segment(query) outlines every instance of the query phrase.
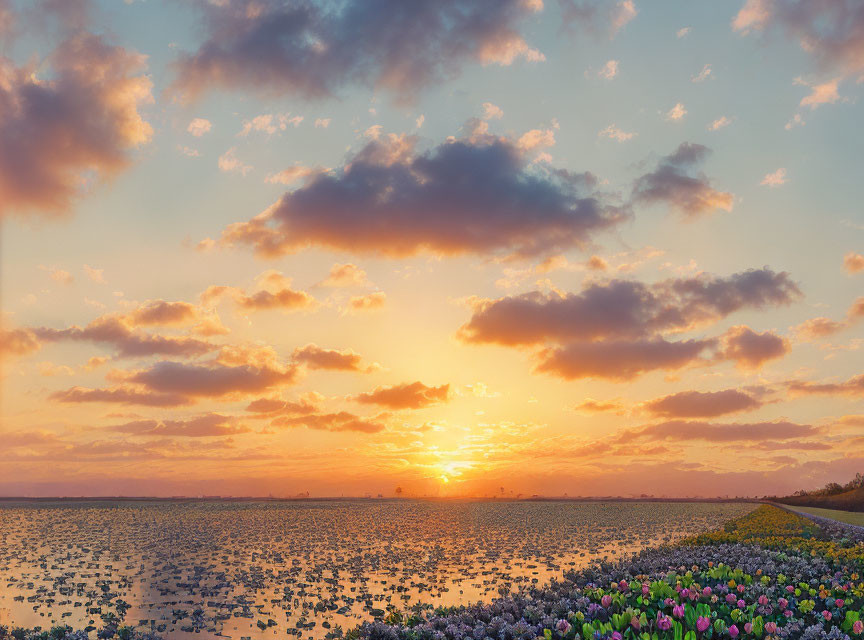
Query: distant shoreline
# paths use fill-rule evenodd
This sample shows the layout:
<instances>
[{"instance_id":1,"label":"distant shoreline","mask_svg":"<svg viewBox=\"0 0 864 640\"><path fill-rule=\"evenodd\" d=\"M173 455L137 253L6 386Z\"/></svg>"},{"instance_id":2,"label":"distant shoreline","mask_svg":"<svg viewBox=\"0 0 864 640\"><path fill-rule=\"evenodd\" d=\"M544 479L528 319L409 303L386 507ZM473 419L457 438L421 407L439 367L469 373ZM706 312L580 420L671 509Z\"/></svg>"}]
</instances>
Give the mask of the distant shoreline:
<instances>
[{"instance_id":1,"label":"distant shoreline","mask_svg":"<svg viewBox=\"0 0 864 640\"><path fill-rule=\"evenodd\" d=\"M122 502L139 503L143 502L178 503L283 502L497 502L505 503L516 502L660 502L751 503L764 502L756 498L648 497L541 497L537 496L520 498L498 497L436 497L432 496L412 497L359 497L355 496L335 497L237 497L225 496L187 497L183 496L167 497L139 496L106 496L50 497L0 496L0 504L9 503L89 503Z\"/></svg>"}]
</instances>

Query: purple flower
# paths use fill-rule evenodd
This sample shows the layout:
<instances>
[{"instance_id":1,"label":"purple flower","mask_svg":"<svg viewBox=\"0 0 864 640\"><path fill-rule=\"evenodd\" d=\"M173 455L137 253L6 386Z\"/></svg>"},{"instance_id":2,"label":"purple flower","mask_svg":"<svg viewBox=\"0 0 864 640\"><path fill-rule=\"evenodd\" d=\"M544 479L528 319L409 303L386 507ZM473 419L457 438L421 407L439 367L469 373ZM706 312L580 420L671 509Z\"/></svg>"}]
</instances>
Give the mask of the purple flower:
<instances>
[{"instance_id":1,"label":"purple flower","mask_svg":"<svg viewBox=\"0 0 864 640\"><path fill-rule=\"evenodd\" d=\"M559 619L556 625L556 629L563 635L567 634L571 627L570 623L564 619Z\"/></svg>"},{"instance_id":2,"label":"purple flower","mask_svg":"<svg viewBox=\"0 0 864 640\"><path fill-rule=\"evenodd\" d=\"M752 631L752 624L751 622L747 622L746 624L745 622L744 629L745 633L750 634Z\"/></svg>"},{"instance_id":3,"label":"purple flower","mask_svg":"<svg viewBox=\"0 0 864 640\"><path fill-rule=\"evenodd\" d=\"M766 595L762 594L764 595L760 595L758 599L758 603L763 606L768 604L769 601Z\"/></svg>"},{"instance_id":4,"label":"purple flower","mask_svg":"<svg viewBox=\"0 0 864 640\"><path fill-rule=\"evenodd\" d=\"M736 625L732 624L728 629L728 630L730 637L735 638L739 635L739 630Z\"/></svg>"},{"instance_id":5,"label":"purple flower","mask_svg":"<svg viewBox=\"0 0 864 640\"><path fill-rule=\"evenodd\" d=\"M708 629L711 623L709 618L704 616L699 616L696 622L696 626L697 630L701 633ZM767 630L767 624L766 627Z\"/></svg>"},{"instance_id":6,"label":"purple flower","mask_svg":"<svg viewBox=\"0 0 864 640\"><path fill-rule=\"evenodd\" d=\"M746 602L742 599L737 601L737 607L740 609L744 609L746 605Z\"/></svg>"},{"instance_id":7,"label":"purple flower","mask_svg":"<svg viewBox=\"0 0 864 640\"><path fill-rule=\"evenodd\" d=\"M675 607L674 605L672 612L673 616L678 617L676 618L681 618L684 616L685 612L685 607L682 605L676 605Z\"/></svg>"},{"instance_id":8,"label":"purple flower","mask_svg":"<svg viewBox=\"0 0 864 640\"><path fill-rule=\"evenodd\" d=\"M669 630L672 626L672 619L658 611L657 620L657 628L664 631Z\"/></svg>"}]
</instances>

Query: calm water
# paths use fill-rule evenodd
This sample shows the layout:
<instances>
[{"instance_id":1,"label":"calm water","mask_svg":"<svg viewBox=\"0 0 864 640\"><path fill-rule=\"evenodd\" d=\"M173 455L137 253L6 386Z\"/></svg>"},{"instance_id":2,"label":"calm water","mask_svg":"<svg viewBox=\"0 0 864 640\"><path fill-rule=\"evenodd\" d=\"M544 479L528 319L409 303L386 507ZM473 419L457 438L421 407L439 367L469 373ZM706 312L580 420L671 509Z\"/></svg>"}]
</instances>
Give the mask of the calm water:
<instances>
[{"instance_id":1,"label":"calm water","mask_svg":"<svg viewBox=\"0 0 864 640\"><path fill-rule=\"evenodd\" d=\"M0 506L0 624L47 628L60 622L78 628L103 625L100 616L113 612L129 624L173 638L268 638L275 637L322 638L380 614L391 604L403 611L414 602L448 605L491 599L504 592L549 579L600 558L614 559L647 546L710 529L753 508L743 504L649 503L348 501L342 502L250 503L149 503L9 504Z\"/></svg>"}]
</instances>

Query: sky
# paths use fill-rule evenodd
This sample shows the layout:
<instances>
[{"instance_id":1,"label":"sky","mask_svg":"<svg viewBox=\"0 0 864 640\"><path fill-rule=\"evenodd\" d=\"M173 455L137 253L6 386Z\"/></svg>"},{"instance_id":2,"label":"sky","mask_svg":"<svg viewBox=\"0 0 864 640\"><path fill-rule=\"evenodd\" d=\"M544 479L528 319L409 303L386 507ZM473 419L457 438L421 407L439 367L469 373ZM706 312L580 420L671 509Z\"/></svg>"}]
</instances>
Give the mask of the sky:
<instances>
[{"instance_id":1,"label":"sky","mask_svg":"<svg viewBox=\"0 0 864 640\"><path fill-rule=\"evenodd\" d=\"M861 179L864 7L856 0L473 0L188 0L0 0L0 305L0 495L475 496L720 496L781 494L848 479L864 469L864 183Z\"/></svg>"}]
</instances>

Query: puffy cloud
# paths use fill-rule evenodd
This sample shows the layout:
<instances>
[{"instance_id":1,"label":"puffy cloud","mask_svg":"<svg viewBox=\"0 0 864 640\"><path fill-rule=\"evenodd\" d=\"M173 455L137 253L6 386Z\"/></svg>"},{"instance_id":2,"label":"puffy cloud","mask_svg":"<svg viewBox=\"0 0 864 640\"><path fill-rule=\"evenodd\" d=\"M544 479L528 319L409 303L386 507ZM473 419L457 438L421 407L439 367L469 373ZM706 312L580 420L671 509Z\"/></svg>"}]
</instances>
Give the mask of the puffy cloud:
<instances>
[{"instance_id":1,"label":"puffy cloud","mask_svg":"<svg viewBox=\"0 0 864 640\"><path fill-rule=\"evenodd\" d=\"M210 413L186 420L140 420L118 425L107 427L106 430L138 436L204 437L230 436L250 432L249 428L235 423L236 419L215 413Z\"/></svg>"},{"instance_id":2,"label":"puffy cloud","mask_svg":"<svg viewBox=\"0 0 864 640\"><path fill-rule=\"evenodd\" d=\"M599 132L597 136L613 139L619 142L623 142L631 139L637 135L637 134L630 132L626 132L618 128L613 124L608 126Z\"/></svg>"},{"instance_id":3,"label":"puffy cloud","mask_svg":"<svg viewBox=\"0 0 864 640\"><path fill-rule=\"evenodd\" d=\"M607 61L604 65L597 73L598 76L609 80L613 79L617 75L618 71L619 61L612 59Z\"/></svg>"},{"instance_id":4,"label":"puffy cloud","mask_svg":"<svg viewBox=\"0 0 864 640\"><path fill-rule=\"evenodd\" d=\"M200 137L211 131L212 127L212 123L208 120L203 118L193 118L188 125L187 130L190 134L196 137Z\"/></svg>"},{"instance_id":5,"label":"puffy cloud","mask_svg":"<svg viewBox=\"0 0 864 640\"><path fill-rule=\"evenodd\" d=\"M152 393L129 387L123 386L106 389L93 389L76 386L66 390L53 393L48 398L54 401L64 403L113 403L129 405L137 405L159 407L174 407L189 404L190 400L185 396L178 393Z\"/></svg>"},{"instance_id":6,"label":"puffy cloud","mask_svg":"<svg viewBox=\"0 0 864 640\"><path fill-rule=\"evenodd\" d=\"M838 321L823 317L819 317L808 320L795 327L794 331L799 340L810 341L830 336L851 327L858 322L864 319L864 297L857 298L847 311L846 317L843 321Z\"/></svg>"},{"instance_id":7,"label":"puffy cloud","mask_svg":"<svg viewBox=\"0 0 864 640\"><path fill-rule=\"evenodd\" d=\"M638 12L634 0L620 0L616 2L605 0L559 0L563 28L572 31L577 26L589 32L607 34L612 38L627 24L637 16Z\"/></svg>"},{"instance_id":8,"label":"puffy cloud","mask_svg":"<svg viewBox=\"0 0 864 640\"><path fill-rule=\"evenodd\" d=\"M623 405L616 401L608 401L610 402L598 401L590 398L575 406L574 410L587 413L596 413L613 412L619 415L623 413L625 409Z\"/></svg>"},{"instance_id":9,"label":"puffy cloud","mask_svg":"<svg viewBox=\"0 0 864 640\"><path fill-rule=\"evenodd\" d=\"M665 396L645 403L645 408L655 415L672 418L713 417L737 412L754 410L762 406L763 402L752 395L736 389L727 389L722 391L712 392L685 391Z\"/></svg>"},{"instance_id":10,"label":"puffy cloud","mask_svg":"<svg viewBox=\"0 0 864 640\"><path fill-rule=\"evenodd\" d=\"M844 257L843 262L843 266L849 273L854 274L864 271L864 255L853 252L848 252Z\"/></svg>"},{"instance_id":11,"label":"puffy cloud","mask_svg":"<svg viewBox=\"0 0 864 640\"><path fill-rule=\"evenodd\" d=\"M714 189L706 176L696 170L704 161L711 150L702 145L683 142L673 154L661 158L654 171L640 176L635 182L631 198L636 202L649 204L664 203L690 217L695 217L715 209L731 211L733 204L733 194Z\"/></svg>"},{"instance_id":12,"label":"puffy cloud","mask_svg":"<svg viewBox=\"0 0 864 640\"><path fill-rule=\"evenodd\" d=\"M236 147L231 147L218 158L218 167L221 171L229 173L234 172L240 173L241 175L245 176L254 168L250 165L246 165L243 161L236 157Z\"/></svg>"},{"instance_id":13,"label":"puffy cloud","mask_svg":"<svg viewBox=\"0 0 864 640\"><path fill-rule=\"evenodd\" d=\"M660 338L574 343L558 348L542 350L539 355L540 359L535 371L556 375L567 380L586 378L600 378L619 381L629 380L645 373L657 370L674 370L682 368L697 360L702 352L713 345L713 340L685 340L673 342Z\"/></svg>"},{"instance_id":14,"label":"puffy cloud","mask_svg":"<svg viewBox=\"0 0 864 640\"><path fill-rule=\"evenodd\" d=\"M315 173L317 170L300 165L296 165L269 175L265 179L266 182L274 184L276 183L285 185L292 184L300 180L304 180Z\"/></svg>"},{"instance_id":15,"label":"puffy cloud","mask_svg":"<svg viewBox=\"0 0 864 640\"><path fill-rule=\"evenodd\" d=\"M833 71L857 78L864 76L864 6L857 0L747 0L733 21L732 28L743 33L777 30L787 34L816 59L819 69Z\"/></svg>"},{"instance_id":16,"label":"puffy cloud","mask_svg":"<svg viewBox=\"0 0 864 640\"><path fill-rule=\"evenodd\" d=\"M319 302L306 291L291 289L291 279L274 270L268 270L259 275L256 279L256 290L250 293L239 288L227 286L210 286L201 295L202 304L211 305L225 296L230 297L241 309L254 312L259 311L279 309L286 311L292 311L317 308Z\"/></svg>"},{"instance_id":17,"label":"puffy cloud","mask_svg":"<svg viewBox=\"0 0 864 640\"><path fill-rule=\"evenodd\" d=\"M333 287L347 287L362 286L368 283L366 271L354 264L350 263L344 264L336 263L331 268L326 279L320 283L320 286Z\"/></svg>"},{"instance_id":18,"label":"puffy cloud","mask_svg":"<svg viewBox=\"0 0 864 640\"><path fill-rule=\"evenodd\" d=\"M386 293L379 291L368 294L357 296L352 296L349 301L349 309L354 312L373 311L383 308L386 302Z\"/></svg>"},{"instance_id":19,"label":"puffy cloud","mask_svg":"<svg viewBox=\"0 0 864 640\"><path fill-rule=\"evenodd\" d=\"M508 65L518 59L543 60L542 54L529 46L518 32L521 21L538 7L522 0L407 2L400 0L348 0L337 6L320 6L310 3L287 3L280 0L231 0L223 2L198 3L205 16L205 38L196 51L182 54L176 62L177 78L173 86L183 99L194 99L210 88L251 89L270 95L289 95L320 99L338 94L345 86L358 85L387 90L403 101L410 100L419 89L458 74L465 62Z\"/></svg>"},{"instance_id":20,"label":"puffy cloud","mask_svg":"<svg viewBox=\"0 0 864 640\"><path fill-rule=\"evenodd\" d=\"M794 83L810 88L811 92L801 100L799 106L815 109L824 104L833 104L841 100L841 98L838 92L839 78L820 84L814 83L810 83L798 77Z\"/></svg>"},{"instance_id":21,"label":"puffy cloud","mask_svg":"<svg viewBox=\"0 0 864 640\"><path fill-rule=\"evenodd\" d=\"M700 72L691 78L691 81L695 83L702 82L709 78L712 72L711 65L709 64L705 64Z\"/></svg>"},{"instance_id":22,"label":"puffy cloud","mask_svg":"<svg viewBox=\"0 0 864 640\"><path fill-rule=\"evenodd\" d=\"M783 357L789 350L790 346L787 340L770 331L756 332L746 326L741 325L730 328L721 338L719 356L725 359L734 360L739 368L746 369L759 369L765 362Z\"/></svg>"},{"instance_id":23,"label":"puffy cloud","mask_svg":"<svg viewBox=\"0 0 864 640\"><path fill-rule=\"evenodd\" d=\"M35 333L29 329L20 328L12 329L6 329L0 328L0 356L4 357L13 356L23 356L37 351L41 348L41 344Z\"/></svg>"},{"instance_id":24,"label":"puffy cloud","mask_svg":"<svg viewBox=\"0 0 864 640\"><path fill-rule=\"evenodd\" d=\"M153 355L163 355L192 357L212 351L217 347L209 342L186 336L169 336L148 334L135 328L123 315L106 315L98 318L83 328L75 326L65 329L55 329L44 327L33 328L31 332L43 342L75 341L107 344L115 348L119 357L141 357Z\"/></svg>"},{"instance_id":25,"label":"puffy cloud","mask_svg":"<svg viewBox=\"0 0 864 640\"><path fill-rule=\"evenodd\" d=\"M106 284L104 276L104 270L95 268L89 265L85 264L83 267L89 278L94 282L101 284Z\"/></svg>"},{"instance_id":26,"label":"puffy cloud","mask_svg":"<svg viewBox=\"0 0 864 640\"><path fill-rule=\"evenodd\" d=\"M161 361L146 369L132 373L128 378L129 382L140 385L151 392L177 394L192 398L209 397L219 397L231 395L250 395L260 393L276 387L286 386L295 383L300 375L296 365L283 366L276 363L260 363L227 365L216 362L205 364L190 364L171 361Z\"/></svg>"},{"instance_id":27,"label":"puffy cloud","mask_svg":"<svg viewBox=\"0 0 864 640\"><path fill-rule=\"evenodd\" d=\"M864 374L860 374L840 383L829 382L825 383L796 381L788 383L788 388L792 393L800 395L837 395L860 396L864 397Z\"/></svg>"},{"instance_id":28,"label":"puffy cloud","mask_svg":"<svg viewBox=\"0 0 864 640\"><path fill-rule=\"evenodd\" d=\"M780 168L775 171L766 175L759 184L762 186L774 187L782 185L786 183L786 168Z\"/></svg>"},{"instance_id":29,"label":"puffy cloud","mask_svg":"<svg viewBox=\"0 0 864 640\"><path fill-rule=\"evenodd\" d=\"M531 162L523 150L550 142L544 132L517 141L474 132L466 139L452 139L428 151L417 152L415 137L393 135L371 140L340 169L317 174L250 221L229 225L222 234L221 245L250 245L261 255L274 257L312 246L357 253L372 253L396 258L426 252L438 254L490 253L531 255L584 245L593 233L611 227L627 217L627 209L604 202L589 192L596 180L589 174L574 174Z\"/></svg>"},{"instance_id":30,"label":"puffy cloud","mask_svg":"<svg viewBox=\"0 0 864 640\"><path fill-rule=\"evenodd\" d=\"M708 130L712 131L716 131L729 125L732 121L731 119L725 116L721 116L721 117L715 120L708 126Z\"/></svg>"},{"instance_id":31,"label":"puffy cloud","mask_svg":"<svg viewBox=\"0 0 864 640\"><path fill-rule=\"evenodd\" d=\"M784 420L769 422L745 423L713 423L698 421L672 420L642 427L626 432L617 438L620 443L636 440L661 441L667 440L678 441L700 440L714 443L751 441L759 442L771 439L780 441L820 435L820 428L811 425L792 423Z\"/></svg>"},{"instance_id":32,"label":"puffy cloud","mask_svg":"<svg viewBox=\"0 0 864 640\"><path fill-rule=\"evenodd\" d=\"M298 402L286 401L279 398L259 398L249 403L245 410L262 417L271 417L281 415L295 415L300 414L307 415L318 411L317 398L313 397L311 398L306 395ZM318 394L311 394L314 396Z\"/></svg>"},{"instance_id":33,"label":"puffy cloud","mask_svg":"<svg viewBox=\"0 0 864 640\"><path fill-rule=\"evenodd\" d=\"M47 60L48 79L39 78L37 64L17 68L9 59L0 58L0 161L0 216L15 213L36 212L58 214L66 212L95 179L106 180L130 164L130 150L149 141L153 130L138 111L141 106L152 101L150 80L143 72L146 57L123 48L109 45L97 36L82 32L62 42Z\"/></svg>"},{"instance_id":34,"label":"puffy cloud","mask_svg":"<svg viewBox=\"0 0 864 640\"><path fill-rule=\"evenodd\" d=\"M448 401L450 396L450 385L446 384L435 387L430 387L418 381L411 383L404 383L391 386L378 386L373 391L362 393L355 397L356 401L365 404L375 404L394 409L417 409Z\"/></svg>"},{"instance_id":35,"label":"puffy cloud","mask_svg":"<svg viewBox=\"0 0 864 640\"><path fill-rule=\"evenodd\" d=\"M289 113L277 114L262 114L255 117L251 120L244 121L243 126L238 136L243 138L253 132L262 132L271 135L279 131L285 131L289 126L298 127L305 118L302 116L293 116Z\"/></svg>"},{"instance_id":36,"label":"puffy cloud","mask_svg":"<svg viewBox=\"0 0 864 640\"><path fill-rule=\"evenodd\" d=\"M490 102L485 102L482 104L483 110L483 120L500 119L503 117L504 113L502 109L496 105Z\"/></svg>"},{"instance_id":37,"label":"puffy cloud","mask_svg":"<svg viewBox=\"0 0 864 640\"><path fill-rule=\"evenodd\" d=\"M481 300L475 303L472 318L460 329L459 336L468 342L495 343L507 345L534 344L550 340L564 342L575 340L588 341L610 338L631 338L648 336L658 332L683 331L714 321L745 308L762 308L790 303L800 297L800 290L785 272L776 273L768 269L744 271L725 278L703 274L690 278L671 279L650 285L635 281L614 279L604 283L591 284L580 292L562 295L534 292L492 300Z\"/></svg>"},{"instance_id":38,"label":"puffy cloud","mask_svg":"<svg viewBox=\"0 0 864 640\"><path fill-rule=\"evenodd\" d=\"M304 365L311 369L335 370L340 371L367 371L368 369L362 366L362 357L351 350L341 350L325 349L313 344L309 344L303 347L296 348L292 355L293 361Z\"/></svg>"},{"instance_id":39,"label":"puffy cloud","mask_svg":"<svg viewBox=\"0 0 864 640\"><path fill-rule=\"evenodd\" d=\"M334 413L317 413L291 417L285 416L275 418L270 424L274 427L305 427L311 429L338 432L351 431L365 433L378 433L386 428L382 422L372 419L358 416L347 411L342 411Z\"/></svg>"},{"instance_id":40,"label":"puffy cloud","mask_svg":"<svg viewBox=\"0 0 864 640\"><path fill-rule=\"evenodd\" d=\"M671 121L675 121L680 120L687 114L687 110L682 103L676 103L665 115L666 120Z\"/></svg>"}]
</instances>

